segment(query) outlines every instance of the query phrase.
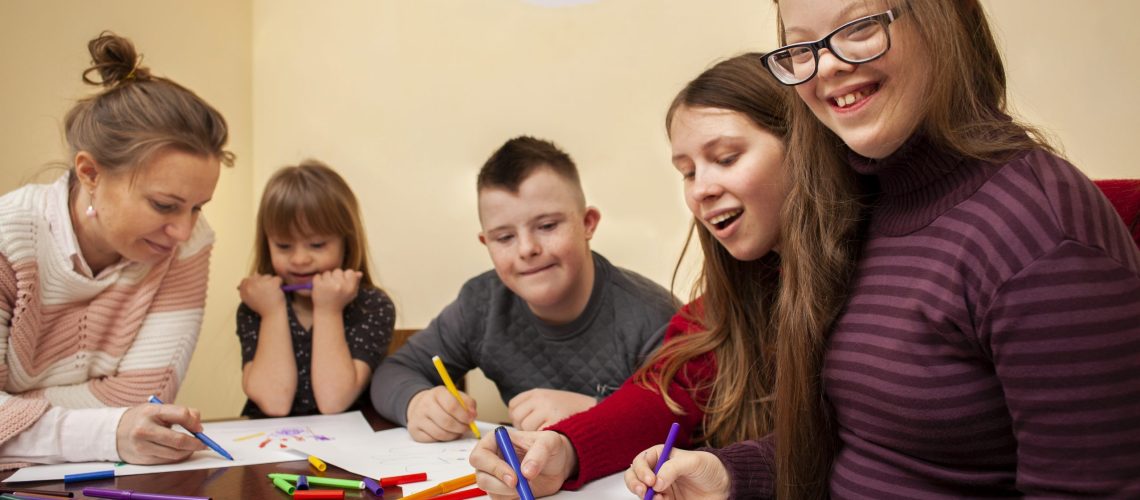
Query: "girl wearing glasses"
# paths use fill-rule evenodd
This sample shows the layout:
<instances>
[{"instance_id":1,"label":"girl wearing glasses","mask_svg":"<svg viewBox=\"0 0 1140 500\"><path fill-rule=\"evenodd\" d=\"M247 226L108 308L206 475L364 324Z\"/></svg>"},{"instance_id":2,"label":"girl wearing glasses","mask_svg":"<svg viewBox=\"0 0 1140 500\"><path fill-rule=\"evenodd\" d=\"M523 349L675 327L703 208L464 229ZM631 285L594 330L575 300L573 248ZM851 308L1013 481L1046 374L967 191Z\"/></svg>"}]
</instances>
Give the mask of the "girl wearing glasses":
<instances>
[{"instance_id":1,"label":"girl wearing glasses","mask_svg":"<svg viewBox=\"0 0 1140 500\"><path fill-rule=\"evenodd\" d=\"M778 496L886 497L1140 496L1140 253L1109 203L1081 172L1056 154L1030 127L1012 120L1006 110L1006 82L1002 61L978 0L945 1L778 0L783 47L764 60L775 78L796 90L788 166L826 165L838 143L854 171L876 177L881 187L846 308L828 338L821 379L822 394L833 411L829 420L808 414L794 435L779 434L779 444L793 443L816 422L826 422L840 442L830 468L787 470L765 442L747 441L710 453L676 451L657 476L651 471L658 447L638 457L626 474L627 485L638 494L651 486L667 498L681 498L710 484L722 485L715 495L741 497L771 496L773 470L781 483L797 485Z\"/></svg>"}]
</instances>

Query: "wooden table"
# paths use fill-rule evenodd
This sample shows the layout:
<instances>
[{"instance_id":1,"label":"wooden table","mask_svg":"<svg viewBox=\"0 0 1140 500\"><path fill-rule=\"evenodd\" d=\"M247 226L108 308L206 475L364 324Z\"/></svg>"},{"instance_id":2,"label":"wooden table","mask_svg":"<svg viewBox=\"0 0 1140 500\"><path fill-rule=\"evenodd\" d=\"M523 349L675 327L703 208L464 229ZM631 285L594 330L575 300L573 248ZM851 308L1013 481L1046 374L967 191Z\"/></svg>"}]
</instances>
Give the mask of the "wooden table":
<instances>
[{"instance_id":1,"label":"wooden table","mask_svg":"<svg viewBox=\"0 0 1140 500\"><path fill-rule=\"evenodd\" d=\"M216 500L290 499L288 495L276 488L267 477L267 473L278 472L355 479L360 478L331 464L324 473L316 473L305 460L221 468L123 476L109 480L82 482L65 486L61 481L32 482L11 484L4 483L2 487L17 486L32 488L73 491L76 498L87 498L81 492L84 487L98 487L177 495L211 497ZM374 431L397 427L378 415L371 407L362 412ZM345 498L352 500L371 500L380 498L365 490L346 490ZM385 488L385 499L399 499L403 494L398 487ZM1 480L11 475L13 471L2 471L0 475Z\"/></svg>"}]
</instances>

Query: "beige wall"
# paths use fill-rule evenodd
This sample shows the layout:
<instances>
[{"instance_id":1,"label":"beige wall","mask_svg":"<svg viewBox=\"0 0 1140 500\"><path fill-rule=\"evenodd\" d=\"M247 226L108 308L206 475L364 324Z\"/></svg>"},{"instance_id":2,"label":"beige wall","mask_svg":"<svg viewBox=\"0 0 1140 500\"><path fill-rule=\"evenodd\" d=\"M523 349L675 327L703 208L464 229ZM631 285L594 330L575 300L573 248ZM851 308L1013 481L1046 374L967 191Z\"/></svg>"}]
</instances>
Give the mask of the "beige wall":
<instances>
[{"instance_id":1,"label":"beige wall","mask_svg":"<svg viewBox=\"0 0 1140 500\"><path fill-rule=\"evenodd\" d=\"M347 0L322 4L294 0L239 2L23 2L0 0L0 59L7 76L0 98L0 148L13 156L1 167L0 192L18 186L27 170L61 157L57 124L70 99L84 92L76 79L86 60L82 43L107 26L134 37L157 71L174 77L217 105L232 123L239 166L226 172L207 215L220 235L213 262L206 327L179 402L200 406L208 417L236 415L242 401L232 315L238 301L234 288L249 263L253 211L265 179L279 166L315 156L338 168L361 197L379 281L396 298L400 327L422 327L454 297L463 281L491 265L476 237L474 178L479 165L505 139L525 132L561 143L580 165L588 198L604 214L593 246L614 261L667 285L684 236L686 216L662 128L663 111L676 90L716 58L775 46L773 9L767 0L726 0L714 3L673 0L602 0L577 6L546 7L524 0L441 1ZM1130 21L1140 16L1140 4L1131 0L986 0L1005 50L1014 104L1024 117L1052 132L1069 157L1092 177L1140 177L1125 148L1139 132L1140 100L1132 98L1130 89L1140 81L1140 38ZM497 419L496 396L471 382L487 418ZM687 282L677 292L686 297Z\"/></svg>"},{"instance_id":2,"label":"beige wall","mask_svg":"<svg viewBox=\"0 0 1140 500\"><path fill-rule=\"evenodd\" d=\"M79 77L90 61L85 43L106 28L132 39L153 71L191 88L223 113L231 127L230 149L239 157L233 169L224 169L212 201L203 211L218 235L211 266L207 310L199 344L177 402L199 406L207 417L237 414L243 397L239 382L240 358L234 334L234 309L238 301L234 278L247 272L245 257L252 229L251 86L251 5L227 0L89 2L66 0L0 0L0 90L0 150L6 154L0 169L0 192L7 192L42 172L40 180L54 179L59 171L43 172L46 164L67 161L67 150L61 138L63 116L75 101L96 89L83 84Z\"/></svg>"}]
</instances>

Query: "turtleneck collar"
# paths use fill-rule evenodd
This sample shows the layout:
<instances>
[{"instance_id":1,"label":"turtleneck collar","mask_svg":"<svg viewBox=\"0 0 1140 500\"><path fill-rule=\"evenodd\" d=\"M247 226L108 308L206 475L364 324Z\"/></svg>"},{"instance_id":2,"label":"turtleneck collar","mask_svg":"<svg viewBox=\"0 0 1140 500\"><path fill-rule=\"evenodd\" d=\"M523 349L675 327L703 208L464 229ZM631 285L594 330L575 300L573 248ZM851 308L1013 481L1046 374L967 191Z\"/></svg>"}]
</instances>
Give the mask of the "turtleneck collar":
<instances>
[{"instance_id":1,"label":"turtleneck collar","mask_svg":"<svg viewBox=\"0 0 1140 500\"><path fill-rule=\"evenodd\" d=\"M942 147L936 145L921 134L915 134L891 155L880 160L870 159L849 151L849 164L858 173L877 177L881 191L871 216L870 230L875 234L898 236L912 233L927 226L946 211L969 197L989 179L1002 166L963 158Z\"/></svg>"}]
</instances>

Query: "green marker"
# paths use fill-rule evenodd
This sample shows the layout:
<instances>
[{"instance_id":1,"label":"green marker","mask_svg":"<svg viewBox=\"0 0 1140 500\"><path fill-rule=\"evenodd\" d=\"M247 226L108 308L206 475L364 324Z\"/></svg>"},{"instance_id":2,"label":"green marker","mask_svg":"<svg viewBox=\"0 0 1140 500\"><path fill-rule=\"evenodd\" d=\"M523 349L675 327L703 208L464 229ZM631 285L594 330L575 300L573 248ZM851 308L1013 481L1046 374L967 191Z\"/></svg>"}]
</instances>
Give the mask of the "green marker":
<instances>
[{"instance_id":1,"label":"green marker","mask_svg":"<svg viewBox=\"0 0 1140 500\"><path fill-rule=\"evenodd\" d=\"M307 475L307 480L310 485L327 486L350 489L365 489L364 481L344 479L330 478ZM298 478L297 474L275 473L271 473L267 476L275 480L280 479L288 481L296 482Z\"/></svg>"},{"instance_id":2,"label":"green marker","mask_svg":"<svg viewBox=\"0 0 1140 500\"><path fill-rule=\"evenodd\" d=\"M284 479L280 478L273 478L273 483L280 489L288 495L293 495L295 488L294 486Z\"/></svg>"}]
</instances>

